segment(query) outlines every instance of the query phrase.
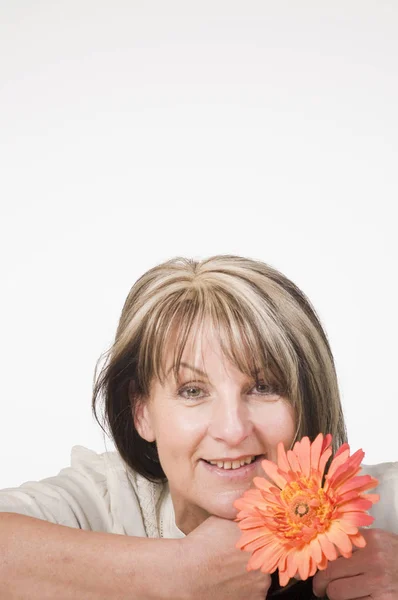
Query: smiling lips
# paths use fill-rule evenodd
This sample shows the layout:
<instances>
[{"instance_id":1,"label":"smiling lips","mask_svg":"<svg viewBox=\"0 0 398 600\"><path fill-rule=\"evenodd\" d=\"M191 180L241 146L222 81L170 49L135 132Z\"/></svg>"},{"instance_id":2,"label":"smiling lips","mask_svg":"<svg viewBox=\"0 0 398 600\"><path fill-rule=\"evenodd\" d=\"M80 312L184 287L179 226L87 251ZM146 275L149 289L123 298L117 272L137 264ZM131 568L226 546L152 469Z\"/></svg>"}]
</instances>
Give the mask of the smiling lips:
<instances>
[{"instance_id":1,"label":"smiling lips","mask_svg":"<svg viewBox=\"0 0 398 600\"><path fill-rule=\"evenodd\" d=\"M255 460L264 455L247 455L242 457L232 458L226 458L211 460L206 460L204 459L207 463L220 468L229 469L236 469L241 467L245 465L248 465L254 462Z\"/></svg>"}]
</instances>

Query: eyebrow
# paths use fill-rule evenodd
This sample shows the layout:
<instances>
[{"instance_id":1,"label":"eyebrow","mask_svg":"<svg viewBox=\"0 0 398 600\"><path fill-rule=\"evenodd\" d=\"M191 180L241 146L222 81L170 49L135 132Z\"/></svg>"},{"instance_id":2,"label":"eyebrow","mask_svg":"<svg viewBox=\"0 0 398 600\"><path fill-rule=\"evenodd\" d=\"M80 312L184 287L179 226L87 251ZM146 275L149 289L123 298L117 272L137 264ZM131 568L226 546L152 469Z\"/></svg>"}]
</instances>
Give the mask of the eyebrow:
<instances>
[{"instance_id":1,"label":"eyebrow","mask_svg":"<svg viewBox=\"0 0 398 600\"><path fill-rule=\"evenodd\" d=\"M185 362L180 362L180 367L185 367L191 369L191 370L196 372L202 376L207 378L207 374L203 371L202 370L191 365ZM175 365L173 365L169 370L167 373L167 375L168 375Z\"/></svg>"},{"instance_id":2,"label":"eyebrow","mask_svg":"<svg viewBox=\"0 0 398 600\"><path fill-rule=\"evenodd\" d=\"M180 367L184 367L188 368L204 377L207 377L207 373L206 373L200 369L187 363L182 361L181 363L180 361ZM253 375L257 375L261 370L262 369L255 369L253 373ZM169 375L170 371L174 368L174 364L169 370L166 375Z\"/></svg>"}]
</instances>

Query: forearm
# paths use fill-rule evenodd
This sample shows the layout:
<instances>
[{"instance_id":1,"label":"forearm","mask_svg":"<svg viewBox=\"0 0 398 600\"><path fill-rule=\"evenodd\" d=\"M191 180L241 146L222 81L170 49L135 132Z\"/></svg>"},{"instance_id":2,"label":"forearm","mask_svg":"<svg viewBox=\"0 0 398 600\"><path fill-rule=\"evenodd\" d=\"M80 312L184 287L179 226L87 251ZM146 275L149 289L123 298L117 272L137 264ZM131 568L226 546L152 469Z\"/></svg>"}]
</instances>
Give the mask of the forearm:
<instances>
[{"instance_id":1,"label":"forearm","mask_svg":"<svg viewBox=\"0 0 398 600\"><path fill-rule=\"evenodd\" d=\"M173 596L174 590L168 587L175 574L179 559L180 545L179 540L151 539L80 530L13 513L0 513L0 600L28 599L33 600L122 600L162 600Z\"/></svg>"}]
</instances>

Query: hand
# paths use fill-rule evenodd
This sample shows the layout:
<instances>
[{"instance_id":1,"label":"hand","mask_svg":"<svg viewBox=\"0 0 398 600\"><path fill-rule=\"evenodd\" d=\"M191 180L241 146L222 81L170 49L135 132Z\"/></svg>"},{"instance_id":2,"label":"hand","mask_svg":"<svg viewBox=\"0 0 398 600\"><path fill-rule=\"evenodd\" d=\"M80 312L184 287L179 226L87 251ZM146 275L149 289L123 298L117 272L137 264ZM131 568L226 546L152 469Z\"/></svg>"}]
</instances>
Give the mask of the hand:
<instances>
[{"instance_id":1,"label":"hand","mask_svg":"<svg viewBox=\"0 0 398 600\"><path fill-rule=\"evenodd\" d=\"M236 522L214 516L210 516L202 524L181 540L182 582L185 594L183 597L193 600L200 600L213 598L217 600L264 600L271 585L271 575L263 573L259 570L247 572L246 566L250 557L250 553L237 549L235 546L241 536L241 531Z\"/></svg>"},{"instance_id":2,"label":"hand","mask_svg":"<svg viewBox=\"0 0 398 600\"><path fill-rule=\"evenodd\" d=\"M336 560L329 562L326 570L318 571L313 578L313 591L316 596L321 597L326 595L331 600L398 600L398 535L381 529L374 528L372 529L359 529L368 544L363 548L354 548L351 558L338 557Z\"/></svg>"}]
</instances>

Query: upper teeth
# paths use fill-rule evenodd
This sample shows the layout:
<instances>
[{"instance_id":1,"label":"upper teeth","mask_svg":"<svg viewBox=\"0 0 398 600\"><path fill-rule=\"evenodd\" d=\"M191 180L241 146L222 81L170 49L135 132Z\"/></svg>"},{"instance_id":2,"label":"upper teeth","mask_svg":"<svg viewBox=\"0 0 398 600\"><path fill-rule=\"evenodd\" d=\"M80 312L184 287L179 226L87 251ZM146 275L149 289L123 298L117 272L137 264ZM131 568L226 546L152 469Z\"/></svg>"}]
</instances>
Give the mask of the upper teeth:
<instances>
[{"instance_id":1,"label":"upper teeth","mask_svg":"<svg viewBox=\"0 0 398 600\"><path fill-rule=\"evenodd\" d=\"M244 465L245 464L249 464L255 460L255 456L253 455L241 460L229 461L221 462L223 461L208 461L209 463L213 465L217 465L217 467L227 469L235 469L240 467Z\"/></svg>"}]
</instances>

